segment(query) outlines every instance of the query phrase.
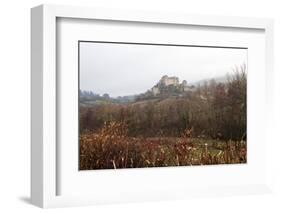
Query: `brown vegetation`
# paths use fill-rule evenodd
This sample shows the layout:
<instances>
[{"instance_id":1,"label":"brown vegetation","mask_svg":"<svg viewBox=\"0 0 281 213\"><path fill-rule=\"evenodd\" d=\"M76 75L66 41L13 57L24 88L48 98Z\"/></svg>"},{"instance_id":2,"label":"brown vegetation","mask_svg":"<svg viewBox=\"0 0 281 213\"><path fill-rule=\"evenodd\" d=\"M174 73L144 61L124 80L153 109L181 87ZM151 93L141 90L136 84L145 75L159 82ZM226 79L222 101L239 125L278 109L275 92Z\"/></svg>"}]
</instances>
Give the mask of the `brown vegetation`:
<instances>
[{"instance_id":1,"label":"brown vegetation","mask_svg":"<svg viewBox=\"0 0 281 213\"><path fill-rule=\"evenodd\" d=\"M103 127L98 133L85 133L80 136L80 170L103 169L132 168L154 167L173 166L202 165L213 164L223 164L246 163L246 141L232 141L224 142L217 140L211 140L196 138L191 138L192 130L187 130L178 138L165 137L145 138L140 138L128 137L126 125L122 123L110 122Z\"/></svg>"}]
</instances>

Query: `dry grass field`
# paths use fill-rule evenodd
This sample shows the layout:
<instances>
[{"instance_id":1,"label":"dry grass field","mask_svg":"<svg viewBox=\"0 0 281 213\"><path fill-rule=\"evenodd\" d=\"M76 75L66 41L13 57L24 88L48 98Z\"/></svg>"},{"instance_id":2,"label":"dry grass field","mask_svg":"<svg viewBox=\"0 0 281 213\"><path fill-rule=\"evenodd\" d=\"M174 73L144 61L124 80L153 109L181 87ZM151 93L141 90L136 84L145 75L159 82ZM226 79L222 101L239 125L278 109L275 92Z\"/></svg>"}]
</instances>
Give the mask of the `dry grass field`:
<instances>
[{"instance_id":1,"label":"dry grass field","mask_svg":"<svg viewBox=\"0 0 281 213\"><path fill-rule=\"evenodd\" d=\"M80 170L105 169L134 168L152 167L175 166L207 165L210 164L231 164L246 163L247 159L246 142L242 140L240 141L230 141L213 140L196 137L192 137L192 130L187 130L182 133L181 137L154 137L144 138L127 136L127 128L124 123L111 122L103 126L98 133L93 133L89 132L80 135Z\"/></svg>"}]
</instances>

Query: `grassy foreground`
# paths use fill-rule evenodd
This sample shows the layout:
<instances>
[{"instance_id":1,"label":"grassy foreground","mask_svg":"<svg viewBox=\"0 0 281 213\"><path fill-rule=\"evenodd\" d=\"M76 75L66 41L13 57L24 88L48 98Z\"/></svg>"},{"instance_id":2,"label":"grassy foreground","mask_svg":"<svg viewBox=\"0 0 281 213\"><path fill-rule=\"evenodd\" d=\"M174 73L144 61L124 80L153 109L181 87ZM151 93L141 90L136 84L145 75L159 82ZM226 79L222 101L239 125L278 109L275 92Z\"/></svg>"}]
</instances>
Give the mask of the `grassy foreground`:
<instances>
[{"instance_id":1,"label":"grassy foreground","mask_svg":"<svg viewBox=\"0 0 281 213\"><path fill-rule=\"evenodd\" d=\"M207 165L212 164L233 164L246 163L247 149L245 141L226 141L209 139L202 137L192 137L192 129L186 129L181 135L181 137L131 137L127 136L127 128L125 124L116 122L104 123L103 128L96 132L85 132L80 134L80 160L79 162L80 170L105 169L134 168L152 167L175 166Z\"/></svg>"}]
</instances>

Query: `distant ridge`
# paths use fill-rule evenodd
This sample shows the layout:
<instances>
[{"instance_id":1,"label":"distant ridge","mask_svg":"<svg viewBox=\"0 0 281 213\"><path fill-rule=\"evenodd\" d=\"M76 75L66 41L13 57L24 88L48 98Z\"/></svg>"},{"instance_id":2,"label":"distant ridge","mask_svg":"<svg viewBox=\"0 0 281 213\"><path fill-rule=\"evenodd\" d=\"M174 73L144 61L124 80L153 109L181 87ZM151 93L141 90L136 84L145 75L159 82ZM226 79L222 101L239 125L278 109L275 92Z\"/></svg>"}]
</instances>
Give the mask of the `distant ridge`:
<instances>
[{"instance_id":1,"label":"distant ridge","mask_svg":"<svg viewBox=\"0 0 281 213\"><path fill-rule=\"evenodd\" d=\"M227 76L222 76L214 78L210 78L190 83L185 80L179 81L179 78L175 76L171 76L163 75L157 83L145 92L144 93L124 96L112 97L108 94L102 94L104 95L96 94L91 91L80 91L80 103L83 105L108 104L108 103L117 104L123 104L154 99L163 99L171 97L184 97L188 96L191 92L195 91L200 84L202 86L206 82L208 83L213 80L217 83L223 83L227 82Z\"/></svg>"},{"instance_id":2,"label":"distant ridge","mask_svg":"<svg viewBox=\"0 0 281 213\"><path fill-rule=\"evenodd\" d=\"M197 86L204 84L205 82L209 82L213 80L215 80L216 83L226 83L227 81L227 76L219 76L221 77L210 78L204 79L197 81L191 83L192 85Z\"/></svg>"}]
</instances>

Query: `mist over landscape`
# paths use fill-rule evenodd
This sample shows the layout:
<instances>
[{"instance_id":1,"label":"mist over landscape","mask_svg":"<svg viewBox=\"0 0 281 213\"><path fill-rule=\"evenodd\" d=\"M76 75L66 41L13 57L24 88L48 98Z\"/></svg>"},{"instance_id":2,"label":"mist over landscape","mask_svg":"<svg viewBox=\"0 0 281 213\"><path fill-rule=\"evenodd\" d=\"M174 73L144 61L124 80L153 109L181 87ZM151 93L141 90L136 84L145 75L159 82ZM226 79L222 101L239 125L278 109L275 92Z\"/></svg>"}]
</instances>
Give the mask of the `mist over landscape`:
<instances>
[{"instance_id":1,"label":"mist over landscape","mask_svg":"<svg viewBox=\"0 0 281 213\"><path fill-rule=\"evenodd\" d=\"M166 75L171 76L175 76L182 80L186 80L188 84L195 84L204 80L214 79L225 77L227 73L231 74L236 66L246 63L247 55L247 49L215 48L199 47L177 46L138 45L134 44L106 43L102 43L80 42L80 90L85 91L90 91L102 95L106 93L113 97L133 95L139 94L145 92L158 82L162 76Z\"/></svg>"},{"instance_id":2,"label":"mist over landscape","mask_svg":"<svg viewBox=\"0 0 281 213\"><path fill-rule=\"evenodd\" d=\"M170 46L100 43L81 42L80 47L79 129L79 170L133 168L222 164L238 164L247 162L247 50L243 49Z\"/></svg>"}]
</instances>

